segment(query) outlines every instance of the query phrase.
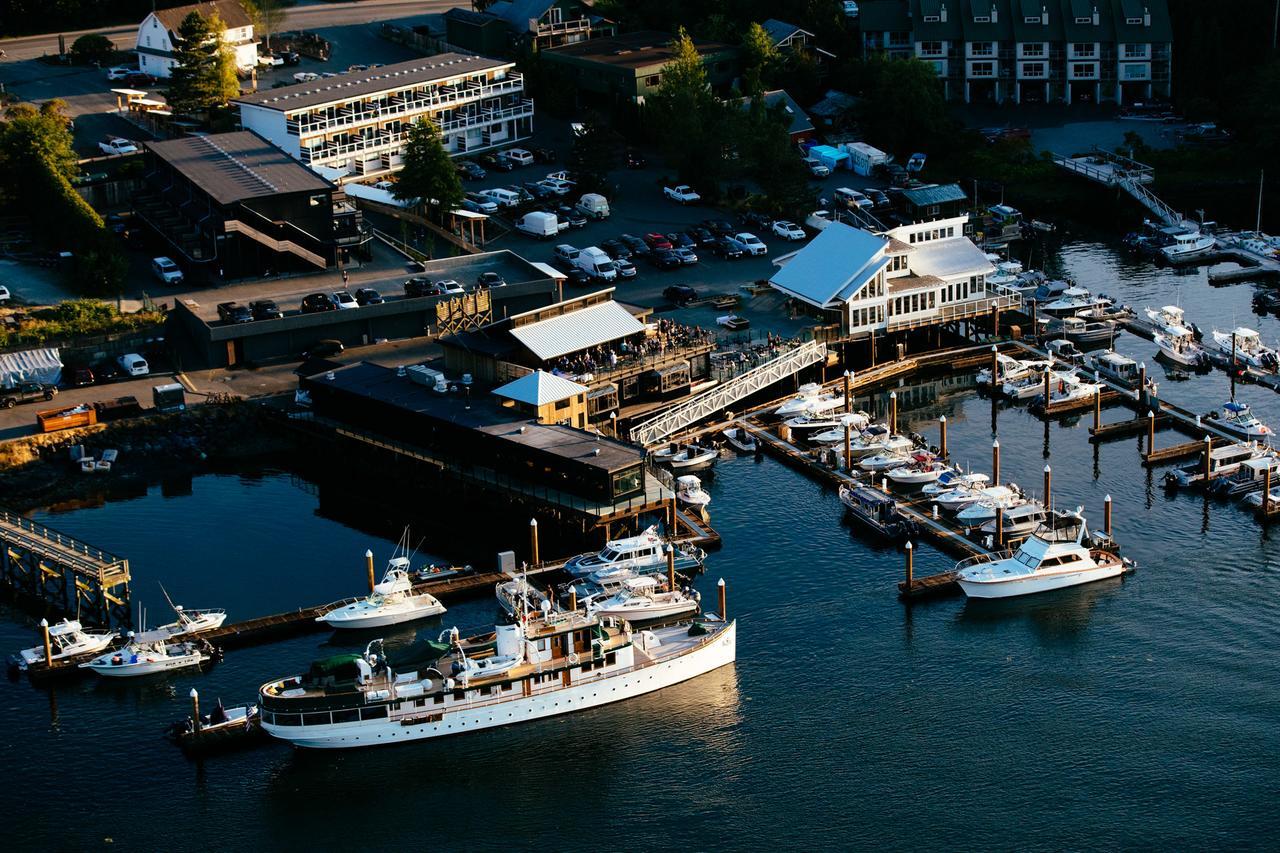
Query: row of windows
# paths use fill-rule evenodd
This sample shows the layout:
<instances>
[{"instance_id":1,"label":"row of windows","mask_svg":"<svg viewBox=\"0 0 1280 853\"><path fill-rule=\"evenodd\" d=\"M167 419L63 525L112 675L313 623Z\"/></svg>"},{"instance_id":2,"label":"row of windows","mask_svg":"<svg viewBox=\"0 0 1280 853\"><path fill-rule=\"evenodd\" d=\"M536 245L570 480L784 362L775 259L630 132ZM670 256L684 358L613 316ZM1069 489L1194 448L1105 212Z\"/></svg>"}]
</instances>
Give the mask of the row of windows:
<instances>
[{"instance_id":1,"label":"row of windows","mask_svg":"<svg viewBox=\"0 0 1280 853\"><path fill-rule=\"evenodd\" d=\"M914 231L909 234L909 243L921 243L933 240L952 237L956 236L955 226L950 226L943 228L937 228L916 232Z\"/></svg>"},{"instance_id":2,"label":"row of windows","mask_svg":"<svg viewBox=\"0 0 1280 853\"><path fill-rule=\"evenodd\" d=\"M850 315L851 319L850 324L853 329L864 327L876 323L883 323L885 320L885 305L871 307L853 310Z\"/></svg>"}]
</instances>

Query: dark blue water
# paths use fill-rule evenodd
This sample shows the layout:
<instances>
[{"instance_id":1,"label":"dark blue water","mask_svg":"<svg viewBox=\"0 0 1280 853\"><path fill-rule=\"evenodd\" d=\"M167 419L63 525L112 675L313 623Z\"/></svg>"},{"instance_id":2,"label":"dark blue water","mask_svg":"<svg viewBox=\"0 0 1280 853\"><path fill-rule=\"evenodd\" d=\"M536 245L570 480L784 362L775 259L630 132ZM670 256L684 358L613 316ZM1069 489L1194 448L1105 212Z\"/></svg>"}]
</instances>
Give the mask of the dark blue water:
<instances>
[{"instance_id":1,"label":"dark blue water","mask_svg":"<svg viewBox=\"0 0 1280 853\"><path fill-rule=\"evenodd\" d=\"M277 745L193 764L159 738L164 725L186 713L189 688L232 701L250 697L262 681L295 671L337 647L324 634L233 652L213 670L137 686L86 680L44 691L23 682L0 685L0 767L12 786L7 834L16 848L82 848L111 839L119 849L412 848L766 848L775 846L994 849L1269 847L1276 844L1280 701L1278 544L1242 510L1189 495L1168 496L1138 462L1138 438L1092 447L1083 421L1045 425L1018 408L1005 408L995 418L1005 476L1038 491L1046 461L1053 466L1055 503L1081 506L1099 522L1104 494L1115 500L1115 534L1141 569L1128 578L1017 601L982 603L953 598L906 608L894 598L903 558L843 524L836 495L770 460L723 460L709 480L713 520L726 539L700 583L707 596L722 575L740 628L737 666L631 702L513 728L369 751L308 754ZM318 497L282 472L198 478L189 496L143 498L41 519L132 559L136 594L161 609L157 579L184 605L226 606L239 618L360 592L366 546L383 558L394 544L317 514ZM1142 307L1176 300L1206 329L1248 318L1249 287L1208 291L1203 279L1126 263L1101 246L1082 246L1063 255L1079 280ZM925 392L910 425L934 439L936 415L947 414L952 456L987 470L994 427L991 402L969 392ZM1230 393L1224 374L1163 385L1167 398L1207 411ZM443 559L483 561L504 544L435 541L430 549ZM442 624L477 625L494 613L488 600L451 607ZM0 622L0 648L33 643L29 622L8 613ZM1269 390L1242 388L1262 417L1280 425L1280 398ZM953 559L922 545L915 560L918 573L947 569ZM1122 336L1119 349L1149 359L1151 342ZM1256 324L1274 342L1280 326L1270 318Z\"/></svg>"}]
</instances>

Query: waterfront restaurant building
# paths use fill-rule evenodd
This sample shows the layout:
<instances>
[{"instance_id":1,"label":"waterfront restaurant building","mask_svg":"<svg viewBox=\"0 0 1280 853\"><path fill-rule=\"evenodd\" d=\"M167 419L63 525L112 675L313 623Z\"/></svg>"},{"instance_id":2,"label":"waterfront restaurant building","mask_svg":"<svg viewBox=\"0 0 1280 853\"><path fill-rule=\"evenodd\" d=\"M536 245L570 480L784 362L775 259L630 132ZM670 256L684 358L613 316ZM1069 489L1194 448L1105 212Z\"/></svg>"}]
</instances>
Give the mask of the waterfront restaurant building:
<instances>
[{"instance_id":1,"label":"waterfront restaurant building","mask_svg":"<svg viewBox=\"0 0 1280 853\"><path fill-rule=\"evenodd\" d=\"M962 216L904 225L880 234L834 222L802 249L774 260L779 268L770 280L771 285L832 324L839 322L840 337L853 340L990 315L993 308L1009 309L1020 305L1019 298L989 289L984 278L995 270L983 251L963 234L968 217Z\"/></svg>"},{"instance_id":2,"label":"waterfront restaurant building","mask_svg":"<svg viewBox=\"0 0 1280 853\"><path fill-rule=\"evenodd\" d=\"M384 175L400 169L408 128L419 119L430 119L440 130L445 149L454 155L471 154L524 139L533 133L534 102L524 96L523 79L510 61L447 53L258 92L236 100L243 129L254 131L313 169L324 168L342 174L341 181Z\"/></svg>"}]
</instances>

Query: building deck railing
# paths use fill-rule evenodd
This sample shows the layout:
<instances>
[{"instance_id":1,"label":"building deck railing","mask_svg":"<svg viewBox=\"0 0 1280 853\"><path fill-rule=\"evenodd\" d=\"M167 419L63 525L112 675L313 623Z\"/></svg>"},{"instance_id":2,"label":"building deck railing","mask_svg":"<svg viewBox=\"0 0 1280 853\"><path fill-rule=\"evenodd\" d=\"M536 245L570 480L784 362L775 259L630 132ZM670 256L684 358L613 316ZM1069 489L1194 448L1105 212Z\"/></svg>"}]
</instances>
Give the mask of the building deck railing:
<instances>
[{"instance_id":1,"label":"building deck railing","mask_svg":"<svg viewBox=\"0 0 1280 853\"><path fill-rule=\"evenodd\" d=\"M517 72L509 72L503 80L476 86L460 85L447 92L424 93L415 90L402 99L387 103L373 104L359 101L348 113L335 116L322 116L307 114L298 115L286 120L286 129L290 134L299 136L320 133L406 115L433 111L463 103L524 91L523 76Z\"/></svg>"}]
</instances>

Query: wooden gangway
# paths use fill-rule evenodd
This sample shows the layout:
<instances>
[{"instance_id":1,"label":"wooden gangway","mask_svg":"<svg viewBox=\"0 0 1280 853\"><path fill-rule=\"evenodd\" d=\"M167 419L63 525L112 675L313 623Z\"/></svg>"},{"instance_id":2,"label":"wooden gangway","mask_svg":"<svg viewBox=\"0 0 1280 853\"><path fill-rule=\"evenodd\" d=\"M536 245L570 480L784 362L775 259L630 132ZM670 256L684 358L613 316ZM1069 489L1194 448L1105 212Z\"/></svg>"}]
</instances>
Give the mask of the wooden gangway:
<instances>
[{"instance_id":1,"label":"wooden gangway","mask_svg":"<svg viewBox=\"0 0 1280 853\"><path fill-rule=\"evenodd\" d=\"M1061 168L1104 186L1117 188L1126 192L1166 225L1175 226L1185 223L1186 219L1147 187L1154 181L1154 168L1127 157L1095 147L1088 154L1075 156L1051 154L1053 162Z\"/></svg>"}]
</instances>

